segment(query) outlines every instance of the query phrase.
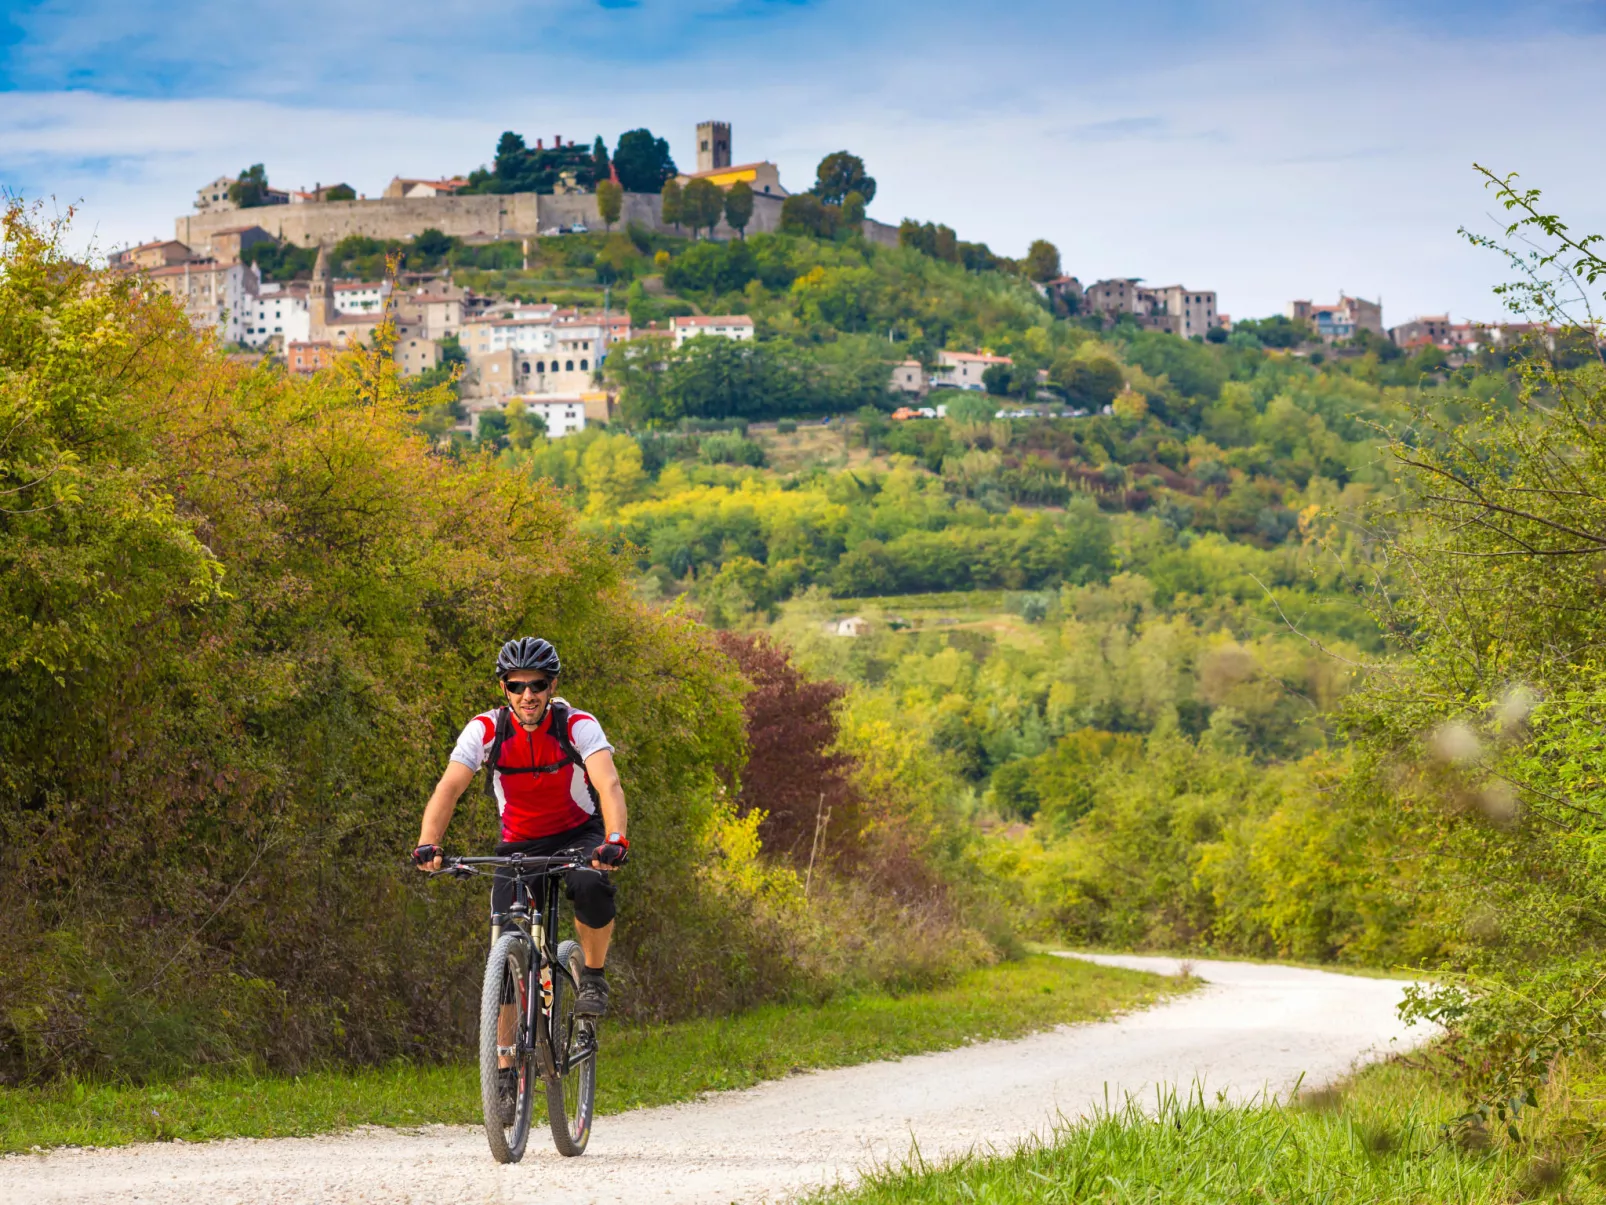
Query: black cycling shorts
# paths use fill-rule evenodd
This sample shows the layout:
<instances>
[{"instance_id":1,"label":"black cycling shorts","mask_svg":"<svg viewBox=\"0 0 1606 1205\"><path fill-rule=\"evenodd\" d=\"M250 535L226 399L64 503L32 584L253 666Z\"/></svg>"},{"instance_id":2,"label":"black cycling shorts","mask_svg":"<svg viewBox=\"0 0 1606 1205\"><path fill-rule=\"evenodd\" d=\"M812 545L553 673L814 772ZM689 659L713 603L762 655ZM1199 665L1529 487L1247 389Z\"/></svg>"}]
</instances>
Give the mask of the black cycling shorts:
<instances>
[{"instance_id":1,"label":"black cycling shorts","mask_svg":"<svg viewBox=\"0 0 1606 1205\"><path fill-rule=\"evenodd\" d=\"M610 872L587 868L565 872L566 895L573 903L576 920L590 928L602 928L614 920L616 914L615 897L617 887ZM529 841L500 843L495 850L498 857L518 853L536 856L555 856L574 851L589 853L606 840L600 819L593 817L581 825L561 833ZM491 908L493 914L505 912L513 902L514 881L508 868L498 867L493 881Z\"/></svg>"}]
</instances>

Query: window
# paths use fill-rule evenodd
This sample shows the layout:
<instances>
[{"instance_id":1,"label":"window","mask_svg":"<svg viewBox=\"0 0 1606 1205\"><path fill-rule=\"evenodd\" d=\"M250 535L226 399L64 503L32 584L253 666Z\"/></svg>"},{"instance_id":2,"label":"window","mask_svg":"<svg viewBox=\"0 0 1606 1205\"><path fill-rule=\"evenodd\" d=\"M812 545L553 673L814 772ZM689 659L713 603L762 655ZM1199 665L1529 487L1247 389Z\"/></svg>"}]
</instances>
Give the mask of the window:
<instances>
[{"instance_id":1,"label":"window","mask_svg":"<svg viewBox=\"0 0 1606 1205\"><path fill-rule=\"evenodd\" d=\"M588 362L585 358L580 361L580 369L584 371L588 370Z\"/></svg>"},{"instance_id":2,"label":"window","mask_svg":"<svg viewBox=\"0 0 1606 1205\"><path fill-rule=\"evenodd\" d=\"M571 359L565 362L565 371L574 371L574 363Z\"/></svg>"},{"instance_id":3,"label":"window","mask_svg":"<svg viewBox=\"0 0 1606 1205\"><path fill-rule=\"evenodd\" d=\"M546 365L544 361L538 361L536 371L543 375L546 371Z\"/></svg>"}]
</instances>

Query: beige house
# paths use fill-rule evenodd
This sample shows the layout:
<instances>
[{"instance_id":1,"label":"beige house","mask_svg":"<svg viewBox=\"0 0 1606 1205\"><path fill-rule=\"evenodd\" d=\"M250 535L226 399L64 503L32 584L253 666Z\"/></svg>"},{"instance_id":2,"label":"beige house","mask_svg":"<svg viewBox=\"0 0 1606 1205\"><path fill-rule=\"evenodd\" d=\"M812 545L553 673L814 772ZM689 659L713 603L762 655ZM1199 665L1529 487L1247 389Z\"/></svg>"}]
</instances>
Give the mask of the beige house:
<instances>
[{"instance_id":1,"label":"beige house","mask_svg":"<svg viewBox=\"0 0 1606 1205\"><path fill-rule=\"evenodd\" d=\"M891 388L897 391L922 396L928 389L925 371L919 360L907 360L895 366L892 373Z\"/></svg>"},{"instance_id":2,"label":"beige house","mask_svg":"<svg viewBox=\"0 0 1606 1205\"><path fill-rule=\"evenodd\" d=\"M272 242L272 236L259 225L243 225L213 231L195 248L198 252L224 263L238 262L246 249L259 243Z\"/></svg>"},{"instance_id":3,"label":"beige house","mask_svg":"<svg viewBox=\"0 0 1606 1205\"><path fill-rule=\"evenodd\" d=\"M943 350L938 353L938 364L929 377L931 385L956 388L975 391L985 389L984 376L987 369L995 365L1011 366L1013 362L1011 358L978 353L968 353Z\"/></svg>"},{"instance_id":4,"label":"beige house","mask_svg":"<svg viewBox=\"0 0 1606 1205\"><path fill-rule=\"evenodd\" d=\"M195 257L187 245L176 240L149 242L111 254L108 258L109 265L114 269L133 270L146 270L165 267L185 262Z\"/></svg>"},{"instance_id":5,"label":"beige house","mask_svg":"<svg viewBox=\"0 0 1606 1205\"><path fill-rule=\"evenodd\" d=\"M1307 322L1314 327L1319 337L1328 342L1349 338L1363 330L1380 336L1384 334L1381 303L1348 296L1341 294L1337 303L1329 305L1302 300L1290 301L1285 312L1291 320Z\"/></svg>"},{"instance_id":6,"label":"beige house","mask_svg":"<svg viewBox=\"0 0 1606 1205\"><path fill-rule=\"evenodd\" d=\"M195 209L203 213L216 212L235 209L239 206L229 196L230 189L236 182L235 177L221 176L197 190Z\"/></svg>"},{"instance_id":7,"label":"beige house","mask_svg":"<svg viewBox=\"0 0 1606 1205\"><path fill-rule=\"evenodd\" d=\"M1141 328L1164 331L1188 338L1205 335L1220 322L1215 291L1191 289L1180 284L1150 288L1143 285L1140 278L1117 278L1097 282L1083 292L1083 307L1086 311L1113 317L1130 314Z\"/></svg>"},{"instance_id":8,"label":"beige house","mask_svg":"<svg viewBox=\"0 0 1606 1205\"><path fill-rule=\"evenodd\" d=\"M1177 333L1185 338L1202 337L1218 323L1216 292L1208 290L1193 290L1181 285L1171 285L1152 290L1159 311L1177 320Z\"/></svg>"}]
</instances>

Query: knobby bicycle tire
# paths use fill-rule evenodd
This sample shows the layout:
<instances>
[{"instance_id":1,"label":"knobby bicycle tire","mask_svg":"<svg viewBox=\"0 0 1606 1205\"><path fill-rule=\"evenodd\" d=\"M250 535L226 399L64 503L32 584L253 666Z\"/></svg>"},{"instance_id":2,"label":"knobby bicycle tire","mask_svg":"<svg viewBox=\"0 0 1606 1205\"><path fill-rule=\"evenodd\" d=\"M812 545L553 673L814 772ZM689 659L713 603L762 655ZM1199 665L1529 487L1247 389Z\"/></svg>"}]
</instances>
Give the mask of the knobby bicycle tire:
<instances>
[{"instance_id":1,"label":"knobby bicycle tire","mask_svg":"<svg viewBox=\"0 0 1606 1205\"><path fill-rule=\"evenodd\" d=\"M526 1030L522 1002L528 979L528 946L520 933L507 933L494 942L488 957L483 985L480 1021L480 1072L483 1115L489 1145L494 1159L500 1163L518 1162L525 1152L531 1127L536 1070L534 1044ZM504 1004L514 1004L519 1010L512 1045L524 1053L513 1062L518 1072L518 1092L511 1123L505 1123L499 1096L499 1018Z\"/></svg>"},{"instance_id":2,"label":"knobby bicycle tire","mask_svg":"<svg viewBox=\"0 0 1606 1205\"><path fill-rule=\"evenodd\" d=\"M560 943L552 976L553 998L548 1023L556 1074L547 1081L548 1119L556 1148L563 1156L580 1156L588 1143L595 1103L596 1049L596 1021L576 1015L575 987L584 964L579 945L572 940ZM577 1056L579 1061L571 1066L569 1061ZM568 968L569 975L563 974L561 968Z\"/></svg>"}]
</instances>

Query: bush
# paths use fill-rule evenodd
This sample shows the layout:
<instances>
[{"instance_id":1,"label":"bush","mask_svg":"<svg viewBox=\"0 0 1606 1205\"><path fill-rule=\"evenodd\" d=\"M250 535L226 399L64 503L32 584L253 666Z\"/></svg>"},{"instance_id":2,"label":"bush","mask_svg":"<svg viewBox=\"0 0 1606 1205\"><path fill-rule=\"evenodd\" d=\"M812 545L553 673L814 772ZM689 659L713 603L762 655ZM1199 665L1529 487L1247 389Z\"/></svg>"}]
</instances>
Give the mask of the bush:
<instances>
[{"instance_id":1,"label":"bush","mask_svg":"<svg viewBox=\"0 0 1606 1205\"><path fill-rule=\"evenodd\" d=\"M485 667L508 634L538 630L564 650L568 696L600 714L618 748L640 858L626 885L617 965L625 1013L657 1017L742 1006L810 983L807 917L756 898L768 889L744 825L723 800L710 766L742 763L738 677L693 623L637 606L607 545L579 534L552 487L480 461L435 457L412 429L411 408L432 401L404 390L387 355L357 350L309 380L229 363L168 298L83 268L13 205L0 244L0 421L12 436L0 453L0 635L0 911L0 1077L13 1081L75 1072L143 1078L215 1062L293 1070L322 1062L455 1057L472 1026L484 940L484 894L424 881L405 866L423 802L463 721L495 699ZM495 820L475 789L461 804L451 840L457 848L485 847Z\"/></svg>"}]
</instances>

